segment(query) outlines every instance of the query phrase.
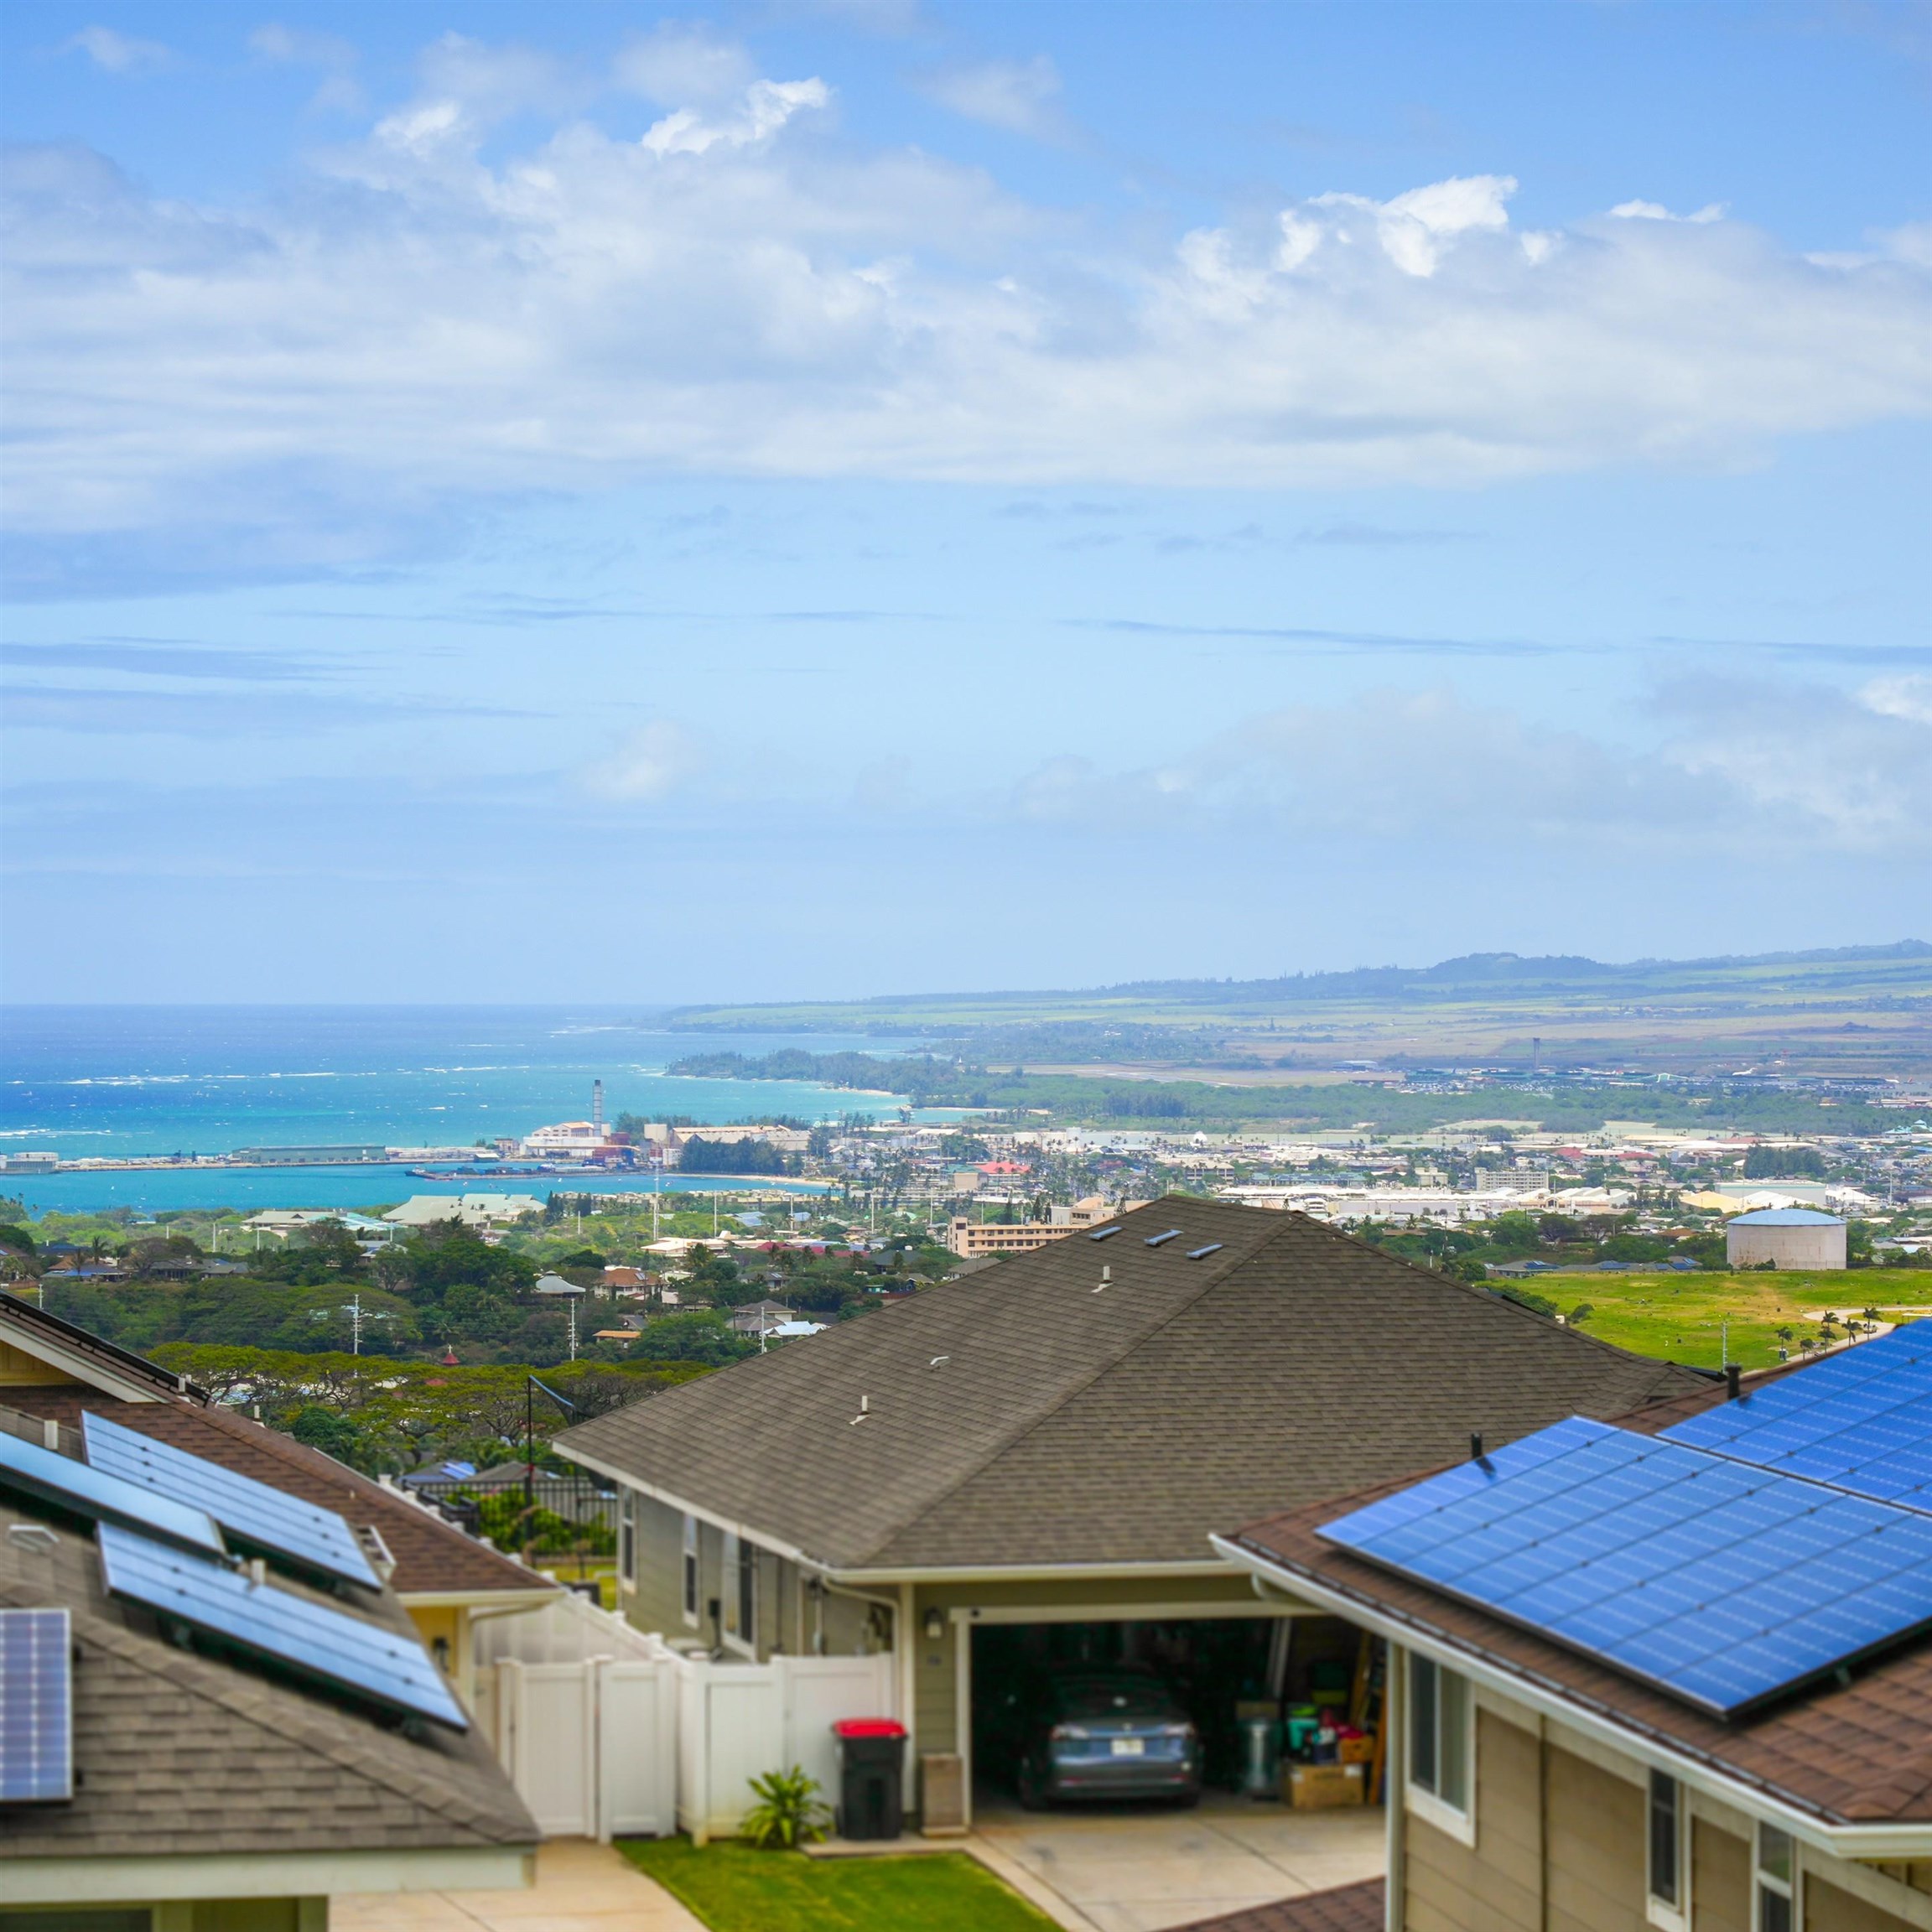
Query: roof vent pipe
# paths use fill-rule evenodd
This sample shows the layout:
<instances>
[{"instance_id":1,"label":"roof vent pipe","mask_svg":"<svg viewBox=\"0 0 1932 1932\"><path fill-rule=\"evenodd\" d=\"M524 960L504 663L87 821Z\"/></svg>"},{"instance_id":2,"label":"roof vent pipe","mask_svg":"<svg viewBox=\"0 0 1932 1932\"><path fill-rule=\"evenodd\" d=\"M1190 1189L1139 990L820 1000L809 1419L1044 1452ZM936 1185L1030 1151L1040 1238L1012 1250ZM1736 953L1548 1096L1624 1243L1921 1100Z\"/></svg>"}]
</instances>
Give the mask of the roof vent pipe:
<instances>
[{"instance_id":1,"label":"roof vent pipe","mask_svg":"<svg viewBox=\"0 0 1932 1932\"><path fill-rule=\"evenodd\" d=\"M1741 1392L1741 1366L1734 1363L1726 1365L1724 1372L1726 1383L1727 1400L1738 1400Z\"/></svg>"},{"instance_id":2,"label":"roof vent pipe","mask_svg":"<svg viewBox=\"0 0 1932 1932\"><path fill-rule=\"evenodd\" d=\"M1473 1431L1470 1436L1470 1457L1472 1461L1481 1462L1483 1457L1483 1439L1481 1431Z\"/></svg>"}]
</instances>

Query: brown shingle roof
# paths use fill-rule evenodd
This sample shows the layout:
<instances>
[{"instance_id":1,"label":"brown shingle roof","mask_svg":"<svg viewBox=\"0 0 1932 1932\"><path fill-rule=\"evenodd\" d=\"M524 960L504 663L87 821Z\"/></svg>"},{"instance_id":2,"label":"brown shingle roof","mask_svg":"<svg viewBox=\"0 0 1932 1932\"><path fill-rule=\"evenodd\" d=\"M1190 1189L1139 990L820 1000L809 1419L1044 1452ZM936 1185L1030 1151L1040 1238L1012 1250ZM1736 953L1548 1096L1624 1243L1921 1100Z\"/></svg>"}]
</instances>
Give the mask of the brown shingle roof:
<instances>
[{"instance_id":1,"label":"brown shingle roof","mask_svg":"<svg viewBox=\"0 0 1932 1932\"><path fill-rule=\"evenodd\" d=\"M1380 1877L1191 1923L1176 1932L1382 1932L1385 1923L1385 1883Z\"/></svg>"},{"instance_id":2,"label":"brown shingle roof","mask_svg":"<svg viewBox=\"0 0 1932 1932\"><path fill-rule=\"evenodd\" d=\"M164 1369L10 1296L0 1296L0 1334L9 1327L43 1334L78 1356L94 1355L117 1374L142 1380L153 1392L153 1400L131 1403L79 1383L8 1385L0 1390L5 1406L78 1430L87 1410L340 1514L355 1528L373 1524L397 1562L392 1586L404 1595L454 1595L548 1588L546 1581L402 1494L360 1474L325 1453L219 1406Z\"/></svg>"},{"instance_id":3,"label":"brown shingle roof","mask_svg":"<svg viewBox=\"0 0 1932 1932\"><path fill-rule=\"evenodd\" d=\"M1119 1234L1096 1244L1085 1231L562 1434L558 1445L840 1570L1206 1561L1211 1528L1457 1456L1476 1429L1497 1445L1576 1412L1601 1417L1701 1386L1692 1372L1626 1354L1471 1285L1410 1265L1305 1217L1173 1196L1121 1217ZM1183 1233L1155 1249L1145 1239L1171 1227Z\"/></svg>"},{"instance_id":4,"label":"brown shingle roof","mask_svg":"<svg viewBox=\"0 0 1932 1932\"><path fill-rule=\"evenodd\" d=\"M460 1735L434 1725L417 1741L339 1702L164 1641L148 1615L106 1595L94 1543L65 1527L50 1553L26 1550L0 1536L0 1605L23 1607L65 1604L73 1616L75 1792L71 1802L0 1809L0 1857L482 1848L533 1843L538 1830L477 1732ZM392 1598L358 1597L374 1618L408 1629L408 1617ZM38 1519L27 1511L0 1504L0 1523Z\"/></svg>"},{"instance_id":5,"label":"brown shingle roof","mask_svg":"<svg viewBox=\"0 0 1932 1932\"><path fill-rule=\"evenodd\" d=\"M1836 1825L1932 1821L1932 1640L1923 1639L1862 1666L1848 1686L1828 1685L1760 1713L1727 1722L1711 1717L1605 1665L1326 1543L1317 1533L1320 1526L1421 1478L1411 1477L1289 1511L1251 1524L1228 1540L1265 1561L1288 1582L1316 1587L1365 1612L1378 1612L1423 1637L1487 1660L1526 1683Z\"/></svg>"}]
</instances>

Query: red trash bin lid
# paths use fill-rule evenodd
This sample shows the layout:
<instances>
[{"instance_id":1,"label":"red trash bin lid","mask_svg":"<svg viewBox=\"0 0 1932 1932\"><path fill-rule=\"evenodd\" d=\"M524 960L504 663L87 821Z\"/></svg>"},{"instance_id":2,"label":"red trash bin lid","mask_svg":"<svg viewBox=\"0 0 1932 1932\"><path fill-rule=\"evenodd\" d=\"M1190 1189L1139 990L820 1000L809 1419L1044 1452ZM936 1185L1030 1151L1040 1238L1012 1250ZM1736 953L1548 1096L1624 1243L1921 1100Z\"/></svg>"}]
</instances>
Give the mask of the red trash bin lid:
<instances>
[{"instance_id":1,"label":"red trash bin lid","mask_svg":"<svg viewBox=\"0 0 1932 1932\"><path fill-rule=\"evenodd\" d=\"M834 1734L842 1738L904 1738L907 1734L905 1727L896 1721L885 1718L865 1718L836 1721L832 1727Z\"/></svg>"}]
</instances>

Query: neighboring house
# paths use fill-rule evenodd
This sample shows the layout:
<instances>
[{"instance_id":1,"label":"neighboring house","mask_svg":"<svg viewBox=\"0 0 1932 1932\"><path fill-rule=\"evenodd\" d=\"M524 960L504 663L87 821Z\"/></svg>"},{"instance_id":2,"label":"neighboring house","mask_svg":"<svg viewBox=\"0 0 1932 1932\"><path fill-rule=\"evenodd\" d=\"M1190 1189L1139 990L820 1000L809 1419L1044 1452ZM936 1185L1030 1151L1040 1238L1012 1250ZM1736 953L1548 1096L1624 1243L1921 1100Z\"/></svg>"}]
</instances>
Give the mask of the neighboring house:
<instances>
[{"instance_id":1,"label":"neighboring house","mask_svg":"<svg viewBox=\"0 0 1932 1932\"><path fill-rule=\"evenodd\" d=\"M325 1590L279 1561L234 1555L235 1492L209 1501L210 1515L59 1451L23 1441L10 1428L0 1470L0 1924L42 1932L326 1932L330 1893L517 1888L530 1883L538 1828L479 1733L440 1681L402 1606L370 1568ZM299 1525L339 1565L351 1534L316 1517ZM217 1472L186 1465L195 1494L220 1491Z\"/></svg>"},{"instance_id":2,"label":"neighboring house","mask_svg":"<svg viewBox=\"0 0 1932 1932\"><path fill-rule=\"evenodd\" d=\"M0 1409L59 1427L63 1439L80 1428L82 1412L92 1410L140 1432L333 1511L358 1530L373 1529L395 1565L390 1584L466 1704L471 1700L473 1628L479 1617L548 1603L557 1587L457 1527L405 1492L365 1477L324 1453L213 1402L188 1380L8 1295L0 1294Z\"/></svg>"},{"instance_id":3,"label":"neighboring house","mask_svg":"<svg viewBox=\"0 0 1932 1932\"><path fill-rule=\"evenodd\" d=\"M1449 1458L1478 1430L1498 1444L1576 1412L1602 1416L1707 1385L1694 1371L1632 1357L1477 1288L1414 1266L1300 1216L1173 1197L563 1432L555 1446L621 1488L622 1603L635 1624L735 1656L894 1650L900 1711L919 1752L971 1755L975 1676L1002 1668L998 1645L1093 1632L1096 1645L1159 1623L1170 1654L1215 1649L1217 1622L1280 1618L1208 1545L1213 1525L1250 1519L1288 1495L1306 1502Z\"/></svg>"},{"instance_id":4,"label":"neighboring house","mask_svg":"<svg viewBox=\"0 0 1932 1932\"><path fill-rule=\"evenodd\" d=\"M1932 1924L1932 1345L1908 1329L1824 1360L1641 1410L1608 1426L1571 1421L1454 1469L1284 1512L1216 1543L1258 1586L1345 1618L1390 1646L1388 1932L1536 1932L1654 1927L1663 1932L1899 1932Z\"/></svg>"},{"instance_id":5,"label":"neighboring house","mask_svg":"<svg viewBox=\"0 0 1932 1932\"><path fill-rule=\"evenodd\" d=\"M475 1192L457 1196L440 1195L414 1195L383 1215L382 1221L399 1228L423 1228L454 1219L470 1228L492 1228L511 1225L525 1218L542 1215L544 1203L532 1195L501 1192Z\"/></svg>"}]
</instances>

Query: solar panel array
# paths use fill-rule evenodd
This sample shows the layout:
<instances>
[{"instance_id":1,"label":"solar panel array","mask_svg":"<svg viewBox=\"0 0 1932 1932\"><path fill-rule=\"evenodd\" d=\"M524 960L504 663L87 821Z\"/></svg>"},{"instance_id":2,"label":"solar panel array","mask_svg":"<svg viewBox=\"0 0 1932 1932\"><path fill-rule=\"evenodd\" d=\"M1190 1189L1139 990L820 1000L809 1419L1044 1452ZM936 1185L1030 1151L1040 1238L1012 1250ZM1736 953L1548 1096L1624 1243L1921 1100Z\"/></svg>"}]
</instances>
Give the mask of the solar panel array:
<instances>
[{"instance_id":1,"label":"solar panel array","mask_svg":"<svg viewBox=\"0 0 1932 1932\"><path fill-rule=\"evenodd\" d=\"M82 1422L90 1467L178 1502L195 1504L214 1518L233 1542L245 1549L280 1558L324 1576L340 1577L376 1590L381 1582L349 1524L340 1515L89 1412Z\"/></svg>"},{"instance_id":2,"label":"solar panel array","mask_svg":"<svg viewBox=\"0 0 1932 1932\"><path fill-rule=\"evenodd\" d=\"M1319 1533L1332 1542L1604 1661L1726 1717L1932 1623L1932 1517L1665 1441L1575 1418L1332 1522Z\"/></svg>"},{"instance_id":3,"label":"solar panel array","mask_svg":"<svg viewBox=\"0 0 1932 1932\"><path fill-rule=\"evenodd\" d=\"M0 1804L66 1800L73 1796L71 1638L68 1610L60 1607L0 1610Z\"/></svg>"},{"instance_id":4,"label":"solar panel array","mask_svg":"<svg viewBox=\"0 0 1932 1932\"><path fill-rule=\"evenodd\" d=\"M437 1669L414 1636L309 1600L223 1565L104 1524L96 1532L105 1580L111 1592L280 1664L304 1675L342 1687L388 1709L434 1719L458 1730L468 1728L468 1720Z\"/></svg>"},{"instance_id":5,"label":"solar panel array","mask_svg":"<svg viewBox=\"0 0 1932 1932\"><path fill-rule=\"evenodd\" d=\"M0 1431L0 1487L91 1520L125 1524L182 1545L222 1554L226 1549L216 1524L204 1509L165 1497L111 1473Z\"/></svg>"},{"instance_id":6,"label":"solar panel array","mask_svg":"<svg viewBox=\"0 0 1932 1932\"><path fill-rule=\"evenodd\" d=\"M1810 1478L1920 1511L1932 1514L1932 1323L1903 1327L1883 1337L1831 1355L1665 1430L1665 1439L1789 1474Z\"/></svg>"}]
</instances>

